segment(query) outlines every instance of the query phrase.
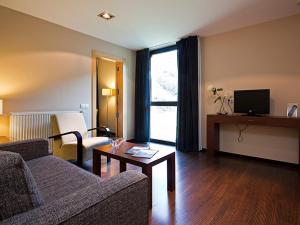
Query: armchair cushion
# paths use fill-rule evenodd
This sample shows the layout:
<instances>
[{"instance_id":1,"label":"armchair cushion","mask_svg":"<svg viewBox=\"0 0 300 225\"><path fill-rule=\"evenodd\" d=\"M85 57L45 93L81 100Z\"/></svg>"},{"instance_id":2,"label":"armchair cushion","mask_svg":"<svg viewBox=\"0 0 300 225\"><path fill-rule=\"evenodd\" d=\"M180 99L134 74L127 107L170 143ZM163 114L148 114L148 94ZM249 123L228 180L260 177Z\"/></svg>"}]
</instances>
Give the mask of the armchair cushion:
<instances>
[{"instance_id":1,"label":"armchair cushion","mask_svg":"<svg viewBox=\"0 0 300 225\"><path fill-rule=\"evenodd\" d=\"M97 146L100 146L105 144L109 144L110 140L108 137L92 137L84 139L83 140L83 147L86 151L87 150L91 149ZM75 145L77 144L76 140L75 142L68 143L71 145Z\"/></svg>"},{"instance_id":2,"label":"armchair cushion","mask_svg":"<svg viewBox=\"0 0 300 225\"><path fill-rule=\"evenodd\" d=\"M0 200L0 221L4 219L8 218L12 216L29 210L41 206L43 203L43 199L40 193L36 183L29 169L20 154L11 152L4 151L0 151Z\"/></svg>"},{"instance_id":3,"label":"armchair cushion","mask_svg":"<svg viewBox=\"0 0 300 225\"><path fill-rule=\"evenodd\" d=\"M79 113L74 112L76 113L63 113L55 115L59 131L61 134L64 133L72 131L77 131L81 134L83 139L87 138L88 136L88 132L84 118L82 113L78 112ZM72 134L68 135L65 135L61 137L62 141L62 144L65 144L76 141L76 137Z\"/></svg>"},{"instance_id":4,"label":"armchair cushion","mask_svg":"<svg viewBox=\"0 0 300 225\"><path fill-rule=\"evenodd\" d=\"M89 137L91 138L86 138L82 140L83 148L83 161L89 160L92 159L93 149L94 148L98 146L100 146L111 143L110 142L110 139L107 137ZM62 145L60 152L61 151L62 151L71 158L68 159L76 159L76 155L77 141L76 141L66 144Z\"/></svg>"}]
</instances>

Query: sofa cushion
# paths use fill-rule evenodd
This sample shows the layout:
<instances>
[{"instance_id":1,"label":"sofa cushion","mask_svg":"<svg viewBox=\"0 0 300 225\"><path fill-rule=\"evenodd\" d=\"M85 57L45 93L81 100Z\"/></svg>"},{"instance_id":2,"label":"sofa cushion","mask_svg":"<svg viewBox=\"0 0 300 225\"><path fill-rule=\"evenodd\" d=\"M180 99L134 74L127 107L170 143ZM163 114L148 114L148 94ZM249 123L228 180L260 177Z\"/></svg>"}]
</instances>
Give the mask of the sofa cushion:
<instances>
[{"instance_id":1,"label":"sofa cushion","mask_svg":"<svg viewBox=\"0 0 300 225\"><path fill-rule=\"evenodd\" d=\"M43 199L39 191L36 183L29 169L20 154L6 151L0 151L0 212L0 220L3 220L12 216L29 210L39 206L43 204Z\"/></svg>"},{"instance_id":2,"label":"sofa cushion","mask_svg":"<svg viewBox=\"0 0 300 225\"><path fill-rule=\"evenodd\" d=\"M103 179L74 165L67 161L61 159L54 156L47 156L32 160L26 162L33 175L42 194L46 202L50 202L66 196L75 192L85 187L99 182Z\"/></svg>"}]
</instances>

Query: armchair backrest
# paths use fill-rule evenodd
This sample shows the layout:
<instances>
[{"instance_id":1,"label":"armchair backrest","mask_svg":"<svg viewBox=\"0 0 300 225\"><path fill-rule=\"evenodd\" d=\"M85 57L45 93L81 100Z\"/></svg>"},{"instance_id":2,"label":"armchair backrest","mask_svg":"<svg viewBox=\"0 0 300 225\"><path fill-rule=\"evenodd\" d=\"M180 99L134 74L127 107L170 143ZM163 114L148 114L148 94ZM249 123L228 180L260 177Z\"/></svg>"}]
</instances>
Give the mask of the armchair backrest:
<instances>
[{"instance_id":1,"label":"armchair backrest","mask_svg":"<svg viewBox=\"0 0 300 225\"><path fill-rule=\"evenodd\" d=\"M83 113L77 112L79 113L73 112L75 113L65 113L57 114L55 115L57 123L57 124L60 134L72 131L76 131L80 132L83 138L84 138L88 137L88 133L86 124L84 118ZM72 134L68 135L66 135L62 136L62 144L65 144L76 141L76 137Z\"/></svg>"}]
</instances>

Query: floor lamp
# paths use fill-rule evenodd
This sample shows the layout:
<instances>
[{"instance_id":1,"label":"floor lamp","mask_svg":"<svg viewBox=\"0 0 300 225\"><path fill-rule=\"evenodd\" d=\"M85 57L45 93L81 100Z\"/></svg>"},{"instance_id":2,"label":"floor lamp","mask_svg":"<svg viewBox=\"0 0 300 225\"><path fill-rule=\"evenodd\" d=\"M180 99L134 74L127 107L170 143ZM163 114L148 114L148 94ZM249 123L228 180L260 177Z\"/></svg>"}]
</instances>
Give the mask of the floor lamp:
<instances>
[{"instance_id":1,"label":"floor lamp","mask_svg":"<svg viewBox=\"0 0 300 225\"><path fill-rule=\"evenodd\" d=\"M106 104L107 108L106 117L106 126L109 127L108 124L108 97L113 95L113 89L105 88L103 88L102 91L102 96L106 96Z\"/></svg>"}]
</instances>

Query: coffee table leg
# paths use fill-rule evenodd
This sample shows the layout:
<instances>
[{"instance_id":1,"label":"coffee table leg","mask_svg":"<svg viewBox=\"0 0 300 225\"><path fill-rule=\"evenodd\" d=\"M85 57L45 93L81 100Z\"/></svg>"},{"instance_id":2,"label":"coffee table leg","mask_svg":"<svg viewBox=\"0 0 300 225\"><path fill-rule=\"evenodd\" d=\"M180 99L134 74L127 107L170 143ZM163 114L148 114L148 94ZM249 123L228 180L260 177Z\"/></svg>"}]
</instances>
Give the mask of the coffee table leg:
<instances>
[{"instance_id":1,"label":"coffee table leg","mask_svg":"<svg viewBox=\"0 0 300 225\"><path fill-rule=\"evenodd\" d=\"M126 171L126 163L121 161L120 162L120 173L121 173L125 171Z\"/></svg>"},{"instance_id":2,"label":"coffee table leg","mask_svg":"<svg viewBox=\"0 0 300 225\"><path fill-rule=\"evenodd\" d=\"M169 191L174 191L175 189L175 154L173 154L167 161L167 186Z\"/></svg>"},{"instance_id":3,"label":"coffee table leg","mask_svg":"<svg viewBox=\"0 0 300 225\"><path fill-rule=\"evenodd\" d=\"M96 175L101 176L101 154L99 154L99 152L94 150L93 153L93 173Z\"/></svg>"},{"instance_id":4,"label":"coffee table leg","mask_svg":"<svg viewBox=\"0 0 300 225\"><path fill-rule=\"evenodd\" d=\"M152 208L152 167L150 166L146 166L142 168L142 173L144 173L147 177L148 175L149 180L148 178L148 200L149 208Z\"/></svg>"},{"instance_id":5,"label":"coffee table leg","mask_svg":"<svg viewBox=\"0 0 300 225\"><path fill-rule=\"evenodd\" d=\"M110 163L111 162L111 158L109 157L107 157L107 163Z\"/></svg>"}]
</instances>

